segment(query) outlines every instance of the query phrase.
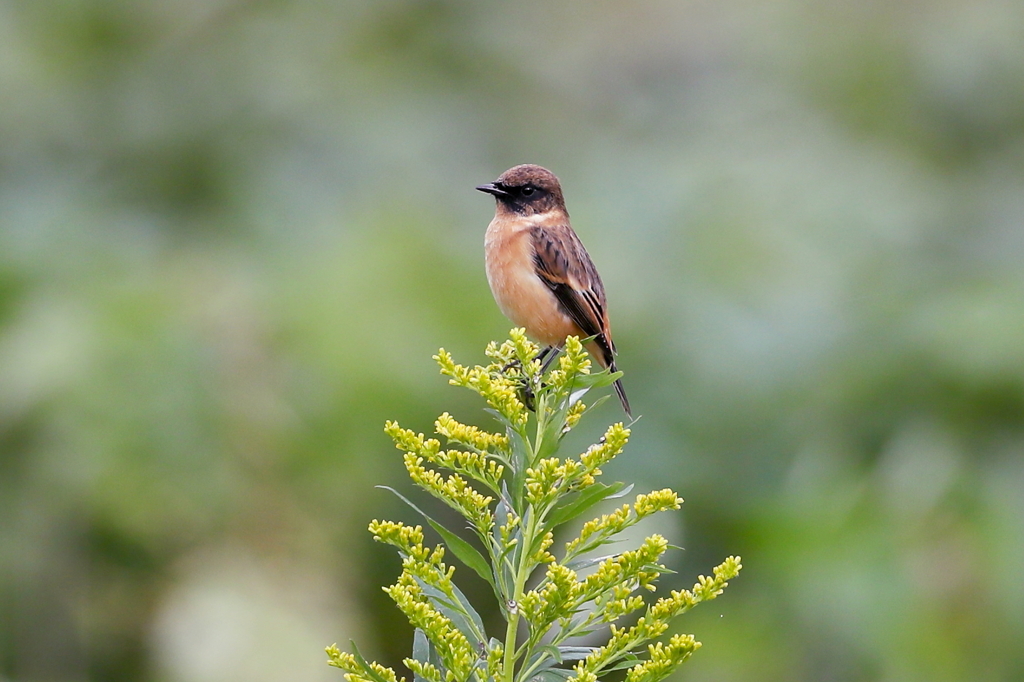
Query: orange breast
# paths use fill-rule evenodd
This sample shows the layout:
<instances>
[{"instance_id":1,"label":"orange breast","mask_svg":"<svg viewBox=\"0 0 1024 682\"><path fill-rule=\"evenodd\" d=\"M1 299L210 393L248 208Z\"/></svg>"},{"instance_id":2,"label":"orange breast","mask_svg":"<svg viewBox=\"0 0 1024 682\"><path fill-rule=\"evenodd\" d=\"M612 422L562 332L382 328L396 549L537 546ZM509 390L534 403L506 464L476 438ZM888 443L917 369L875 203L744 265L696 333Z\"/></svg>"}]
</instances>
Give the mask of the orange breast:
<instances>
[{"instance_id":1,"label":"orange breast","mask_svg":"<svg viewBox=\"0 0 1024 682\"><path fill-rule=\"evenodd\" d=\"M525 328L528 335L545 345L561 346L568 335L584 336L582 332L562 310L555 296L536 274L534 263L534 255L529 222L514 218L495 217L487 229L485 240L486 271L491 290L500 309L514 324Z\"/></svg>"}]
</instances>

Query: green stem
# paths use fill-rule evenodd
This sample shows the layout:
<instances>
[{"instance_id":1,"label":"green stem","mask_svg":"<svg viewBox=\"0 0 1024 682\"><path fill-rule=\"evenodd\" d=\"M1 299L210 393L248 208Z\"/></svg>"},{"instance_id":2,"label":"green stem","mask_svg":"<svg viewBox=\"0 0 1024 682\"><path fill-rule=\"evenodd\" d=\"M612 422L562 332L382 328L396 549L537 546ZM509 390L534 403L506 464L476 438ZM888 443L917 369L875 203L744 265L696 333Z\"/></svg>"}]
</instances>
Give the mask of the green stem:
<instances>
[{"instance_id":1,"label":"green stem","mask_svg":"<svg viewBox=\"0 0 1024 682\"><path fill-rule=\"evenodd\" d=\"M528 679L533 673L536 670L549 658L552 658L547 653L542 653L537 659L532 666L521 671L521 678Z\"/></svg>"},{"instance_id":2,"label":"green stem","mask_svg":"<svg viewBox=\"0 0 1024 682\"><path fill-rule=\"evenodd\" d=\"M548 407L548 395L537 395L537 437L534 441L534 452L529 453L529 466L534 466L537 462L538 455L541 451L541 447L544 443L544 435L548 429L548 421L551 417Z\"/></svg>"},{"instance_id":3,"label":"green stem","mask_svg":"<svg viewBox=\"0 0 1024 682\"><path fill-rule=\"evenodd\" d=\"M516 511L523 520L530 519L523 529L522 543L515 573L513 593L511 599L515 604L514 610L508 608L509 614L504 647L503 678L504 682L514 682L516 655L516 641L520 613L519 606L524 593L525 584L533 567L530 562L534 552L533 547L540 517L525 502L524 498L520 498L523 508ZM536 436L532 443L525 433L521 432L524 441L530 449L527 466L534 466L541 447L546 429L546 423L550 416L547 406L547 396L538 396L536 407Z\"/></svg>"},{"instance_id":4,"label":"green stem","mask_svg":"<svg viewBox=\"0 0 1024 682\"><path fill-rule=\"evenodd\" d=\"M518 565L516 571L513 594L511 599L515 604L514 608L509 608L510 604L506 604L509 614L504 647L503 677L505 682L513 682L516 657L516 640L520 611L520 603L523 597L525 584L530 572L531 567L529 563L533 553L532 547L536 531L535 524L535 515L531 514L529 522L523 531L523 542L520 549Z\"/></svg>"}]
</instances>

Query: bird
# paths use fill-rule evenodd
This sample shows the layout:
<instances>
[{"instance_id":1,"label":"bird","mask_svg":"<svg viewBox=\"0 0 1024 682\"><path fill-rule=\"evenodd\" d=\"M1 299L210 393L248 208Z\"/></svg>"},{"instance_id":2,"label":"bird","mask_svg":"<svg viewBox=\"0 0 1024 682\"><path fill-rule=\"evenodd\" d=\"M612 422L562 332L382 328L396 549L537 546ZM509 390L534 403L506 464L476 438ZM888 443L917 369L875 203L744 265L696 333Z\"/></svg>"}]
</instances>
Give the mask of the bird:
<instances>
[{"instance_id":1,"label":"bird","mask_svg":"<svg viewBox=\"0 0 1024 682\"><path fill-rule=\"evenodd\" d=\"M569 335L591 340L586 343L587 352L603 367L617 372L615 357L617 352L612 338L604 286L593 262L580 239L571 226L559 180L552 172L538 165L524 164L509 168L494 181L475 187L479 191L494 195L496 202L495 214L485 233L485 262L487 278L493 295L502 313L531 337L545 346L538 357L542 359L563 346ZM621 380L615 380L614 389L627 416L633 417Z\"/></svg>"}]
</instances>

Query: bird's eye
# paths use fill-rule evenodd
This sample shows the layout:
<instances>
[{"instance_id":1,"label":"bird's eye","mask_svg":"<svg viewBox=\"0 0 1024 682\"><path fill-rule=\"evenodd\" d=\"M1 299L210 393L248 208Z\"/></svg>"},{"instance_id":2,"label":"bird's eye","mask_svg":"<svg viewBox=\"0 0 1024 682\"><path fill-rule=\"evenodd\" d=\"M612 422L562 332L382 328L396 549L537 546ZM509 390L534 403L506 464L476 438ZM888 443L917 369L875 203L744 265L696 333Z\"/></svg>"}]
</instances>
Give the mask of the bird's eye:
<instances>
[{"instance_id":1,"label":"bird's eye","mask_svg":"<svg viewBox=\"0 0 1024 682\"><path fill-rule=\"evenodd\" d=\"M534 193L535 189L532 185L525 185L521 190L522 196L529 196Z\"/></svg>"}]
</instances>

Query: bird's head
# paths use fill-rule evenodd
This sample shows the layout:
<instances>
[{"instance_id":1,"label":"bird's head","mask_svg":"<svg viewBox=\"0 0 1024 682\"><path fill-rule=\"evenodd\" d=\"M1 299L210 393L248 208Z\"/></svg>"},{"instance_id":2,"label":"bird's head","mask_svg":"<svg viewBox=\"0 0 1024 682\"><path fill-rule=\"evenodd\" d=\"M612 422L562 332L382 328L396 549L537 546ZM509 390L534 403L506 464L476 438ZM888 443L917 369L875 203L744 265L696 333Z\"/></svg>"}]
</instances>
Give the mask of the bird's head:
<instances>
[{"instance_id":1,"label":"bird's head","mask_svg":"<svg viewBox=\"0 0 1024 682\"><path fill-rule=\"evenodd\" d=\"M493 182L476 187L480 191L494 195L497 201L498 211L505 210L521 215L528 216L547 212L555 209L566 210L558 178L548 170L540 166L529 164L514 166L503 173Z\"/></svg>"}]
</instances>

